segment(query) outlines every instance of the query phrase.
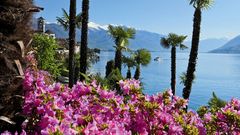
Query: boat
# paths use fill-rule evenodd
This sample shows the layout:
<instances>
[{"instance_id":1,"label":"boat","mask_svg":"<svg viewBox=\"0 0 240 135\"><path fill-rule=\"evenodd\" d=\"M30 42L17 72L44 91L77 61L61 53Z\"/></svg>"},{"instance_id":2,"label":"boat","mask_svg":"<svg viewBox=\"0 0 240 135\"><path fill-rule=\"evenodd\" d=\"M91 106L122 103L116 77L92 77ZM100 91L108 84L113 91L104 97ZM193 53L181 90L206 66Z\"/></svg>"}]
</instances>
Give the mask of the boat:
<instances>
[{"instance_id":1,"label":"boat","mask_svg":"<svg viewBox=\"0 0 240 135\"><path fill-rule=\"evenodd\" d=\"M153 60L156 61L160 61L161 60L160 57L157 57Z\"/></svg>"}]
</instances>

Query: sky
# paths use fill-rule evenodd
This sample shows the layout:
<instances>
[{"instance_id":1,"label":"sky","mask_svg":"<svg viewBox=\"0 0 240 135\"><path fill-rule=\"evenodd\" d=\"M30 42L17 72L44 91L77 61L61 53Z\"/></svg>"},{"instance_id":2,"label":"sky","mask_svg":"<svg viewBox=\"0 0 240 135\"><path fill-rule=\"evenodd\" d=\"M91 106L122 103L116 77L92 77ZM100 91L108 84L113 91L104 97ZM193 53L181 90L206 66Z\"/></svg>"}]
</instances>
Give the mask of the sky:
<instances>
[{"instance_id":1,"label":"sky","mask_svg":"<svg viewBox=\"0 0 240 135\"><path fill-rule=\"evenodd\" d=\"M174 33L188 36L190 40L192 31L194 8L189 4L189 0L90 0L90 14L89 21L97 23L102 25L111 24L119 24L128 26L133 27L137 29L145 30L162 34L166 35L173 32ZM239 10L240 0L215 0L215 2L210 9L204 10L202 14L201 39L214 38L226 38L230 39L236 36L240 35L240 19ZM65 8L68 12L69 6L69 0L35 0L35 4L45 8L41 13L37 13L36 17L42 16L49 22L56 22L56 16L61 16L62 14L61 8ZM79 13L81 10L81 0L77 0L77 12Z\"/></svg>"}]
</instances>

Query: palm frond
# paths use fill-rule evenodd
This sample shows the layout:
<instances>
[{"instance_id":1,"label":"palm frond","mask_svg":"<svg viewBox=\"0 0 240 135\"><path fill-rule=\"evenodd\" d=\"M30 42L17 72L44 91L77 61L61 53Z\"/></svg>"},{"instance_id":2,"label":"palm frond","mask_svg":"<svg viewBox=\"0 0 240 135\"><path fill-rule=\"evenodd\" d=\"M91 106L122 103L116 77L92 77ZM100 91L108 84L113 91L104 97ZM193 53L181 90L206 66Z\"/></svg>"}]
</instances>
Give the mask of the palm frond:
<instances>
[{"instance_id":1,"label":"palm frond","mask_svg":"<svg viewBox=\"0 0 240 135\"><path fill-rule=\"evenodd\" d=\"M70 17L68 13L65 9L62 8L63 15L61 16L63 17L57 17L56 19L59 24L64 27L65 31L66 30L70 29L68 28L69 26ZM76 27L80 29L81 28L82 18L82 13L79 13L76 17Z\"/></svg>"},{"instance_id":2,"label":"palm frond","mask_svg":"<svg viewBox=\"0 0 240 135\"><path fill-rule=\"evenodd\" d=\"M182 48L184 49L187 47L185 46L181 46L184 44L182 44L187 37L188 36L178 35L174 33L169 33L169 35L167 37L161 38L161 45L165 48L170 48L170 46L180 47L182 50Z\"/></svg>"},{"instance_id":3,"label":"palm frond","mask_svg":"<svg viewBox=\"0 0 240 135\"><path fill-rule=\"evenodd\" d=\"M215 92L212 93L212 97L208 102L208 104L212 111L218 111L218 110L226 105L226 101L225 101L221 99L216 96Z\"/></svg>"},{"instance_id":4,"label":"palm frond","mask_svg":"<svg viewBox=\"0 0 240 135\"><path fill-rule=\"evenodd\" d=\"M129 40L131 37L131 39L135 37L135 33L136 33L135 29L131 28L127 28L123 26L115 26L109 25L108 28L108 32L114 40L117 47L117 49L126 50L127 50L127 45L129 44Z\"/></svg>"},{"instance_id":5,"label":"palm frond","mask_svg":"<svg viewBox=\"0 0 240 135\"><path fill-rule=\"evenodd\" d=\"M177 34L173 33L169 33L168 37L171 39L175 39L179 37Z\"/></svg>"},{"instance_id":6,"label":"palm frond","mask_svg":"<svg viewBox=\"0 0 240 135\"><path fill-rule=\"evenodd\" d=\"M200 8L204 9L208 9L213 5L214 1L215 0L200 0L199 5Z\"/></svg>"},{"instance_id":7,"label":"palm frond","mask_svg":"<svg viewBox=\"0 0 240 135\"><path fill-rule=\"evenodd\" d=\"M120 46L123 47L127 47L129 44L129 40L125 38L123 39L122 40Z\"/></svg>"},{"instance_id":8,"label":"palm frond","mask_svg":"<svg viewBox=\"0 0 240 135\"><path fill-rule=\"evenodd\" d=\"M180 84L185 84L186 80L186 72L181 72L183 73L179 76L180 80Z\"/></svg>"},{"instance_id":9,"label":"palm frond","mask_svg":"<svg viewBox=\"0 0 240 135\"><path fill-rule=\"evenodd\" d=\"M170 45L167 39L165 38L161 38L160 43L161 44L163 48L169 49L170 47Z\"/></svg>"},{"instance_id":10,"label":"palm frond","mask_svg":"<svg viewBox=\"0 0 240 135\"><path fill-rule=\"evenodd\" d=\"M57 17L56 19L57 21L64 29L65 30L67 31L69 28L69 20L70 18L66 10L62 8L63 13L62 17Z\"/></svg>"},{"instance_id":11,"label":"palm frond","mask_svg":"<svg viewBox=\"0 0 240 135\"><path fill-rule=\"evenodd\" d=\"M133 57L131 57L123 56L122 59L125 66L126 67L130 67L130 68L135 66L136 64L136 63Z\"/></svg>"},{"instance_id":12,"label":"palm frond","mask_svg":"<svg viewBox=\"0 0 240 135\"><path fill-rule=\"evenodd\" d=\"M177 42L180 43L184 42L184 40L188 37L186 36L181 35L177 37Z\"/></svg>"},{"instance_id":13,"label":"palm frond","mask_svg":"<svg viewBox=\"0 0 240 135\"><path fill-rule=\"evenodd\" d=\"M80 20L81 18L82 20L82 13L78 13L76 17L76 18Z\"/></svg>"},{"instance_id":14,"label":"palm frond","mask_svg":"<svg viewBox=\"0 0 240 135\"><path fill-rule=\"evenodd\" d=\"M78 13L80 14L77 14L76 19L76 24L77 28L79 28L80 30L82 23L82 13Z\"/></svg>"},{"instance_id":15,"label":"palm frond","mask_svg":"<svg viewBox=\"0 0 240 135\"><path fill-rule=\"evenodd\" d=\"M128 34L128 38L134 39L135 38L136 30L133 28L127 28L126 33Z\"/></svg>"},{"instance_id":16,"label":"palm frond","mask_svg":"<svg viewBox=\"0 0 240 135\"><path fill-rule=\"evenodd\" d=\"M59 24L65 29L63 30L68 30L69 28L68 29L69 25L69 24L64 18L58 17L56 19L58 24Z\"/></svg>"},{"instance_id":17,"label":"palm frond","mask_svg":"<svg viewBox=\"0 0 240 135\"><path fill-rule=\"evenodd\" d=\"M181 50L187 49L188 47L186 45L182 44L179 45L181 46L179 46Z\"/></svg>"},{"instance_id":18,"label":"palm frond","mask_svg":"<svg viewBox=\"0 0 240 135\"><path fill-rule=\"evenodd\" d=\"M190 0L190 5L193 5L194 8L207 9L208 9L214 4L214 0Z\"/></svg>"},{"instance_id":19,"label":"palm frond","mask_svg":"<svg viewBox=\"0 0 240 135\"><path fill-rule=\"evenodd\" d=\"M214 5L214 0L203 0L203 2L201 6L202 9L206 9L206 10L210 8Z\"/></svg>"},{"instance_id":20,"label":"palm frond","mask_svg":"<svg viewBox=\"0 0 240 135\"><path fill-rule=\"evenodd\" d=\"M185 84L187 77L187 73L185 72L181 72L183 73L179 76L180 80L180 84ZM196 78L195 73L193 77L193 83L195 83L195 81L194 81Z\"/></svg>"},{"instance_id":21,"label":"palm frond","mask_svg":"<svg viewBox=\"0 0 240 135\"><path fill-rule=\"evenodd\" d=\"M114 38L116 37L116 30L114 26L110 25L108 27L108 31L110 35Z\"/></svg>"},{"instance_id":22,"label":"palm frond","mask_svg":"<svg viewBox=\"0 0 240 135\"><path fill-rule=\"evenodd\" d=\"M140 49L136 51L133 56L137 64L144 66L147 66L151 61L151 53L146 49Z\"/></svg>"},{"instance_id":23,"label":"palm frond","mask_svg":"<svg viewBox=\"0 0 240 135\"><path fill-rule=\"evenodd\" d=\"M67 11L63 8L62 7L63 14L63 18L65 18L69 20L70 18L70 17Z\"/></svg>"}]
</instances>

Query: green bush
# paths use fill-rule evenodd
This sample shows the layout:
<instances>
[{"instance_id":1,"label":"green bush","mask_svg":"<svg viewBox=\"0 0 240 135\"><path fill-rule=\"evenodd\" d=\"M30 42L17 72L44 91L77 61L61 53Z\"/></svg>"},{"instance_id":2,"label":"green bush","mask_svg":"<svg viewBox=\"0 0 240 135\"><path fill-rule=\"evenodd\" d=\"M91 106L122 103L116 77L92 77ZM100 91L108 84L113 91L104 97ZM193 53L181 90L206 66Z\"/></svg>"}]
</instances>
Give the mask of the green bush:
<instances>
[{"instance_id":1,"label":"green bush","mask_svg":"<svg viewBox=\"0 0 240 135\"><path fill-rule=\"evenodd\" d=\"M58 46L55 39L46 35L40 34L35 34L33 37L33 48L35 49L37 57L38 62L38 66L40 69L49 71L53 76L55 78L59 76L60 74L61 69L58 67L60 67L62 63L58 63L60 62L56 60L57 53L56 55L56 50L58 47Z\"/></svg>"},{"instance_id":2,"label":"green bush","mask_svg":"<svg viewBox=\"0 0 240 135\"><path fill-rule=\"evenodd\" d=\"M217 97L215 93L213 91L212 95L213 97L209 100L208 104L212 112L218 111L219 109L225 106L227 102Z\"/></svg>"},{"instance_id":3,"label":"green bush","mask_svg":"<svg viewBox=\"0 0 240 135\"><path fill-rule=\"evenodd\" d=\"M208 106L201 106L197 111L197 112L201 118L202 117L205 116L203 115L209 112L214 113L215 113L225 106L226 106L227 102L223 100L216 96L216 95L213 91L212 96L212 97L208 102Z\"/></svg>"}]
</instances>

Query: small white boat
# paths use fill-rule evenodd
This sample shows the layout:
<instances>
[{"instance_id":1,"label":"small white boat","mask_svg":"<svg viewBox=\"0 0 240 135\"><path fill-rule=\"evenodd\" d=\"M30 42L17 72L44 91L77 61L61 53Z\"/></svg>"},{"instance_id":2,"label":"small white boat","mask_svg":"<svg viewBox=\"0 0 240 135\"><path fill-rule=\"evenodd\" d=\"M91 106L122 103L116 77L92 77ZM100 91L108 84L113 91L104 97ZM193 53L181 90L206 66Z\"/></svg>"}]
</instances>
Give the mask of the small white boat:
<instances>
[{"instance_id":1,"label":"small white boat","mask_svg":"<svg viewBox=\"0 0 240 135\"><path fill-rule=\"evenodd\" d=\"M161 61L160 57L157 57L153 60L156 61Z\"/></svg>"}]
</instances>

